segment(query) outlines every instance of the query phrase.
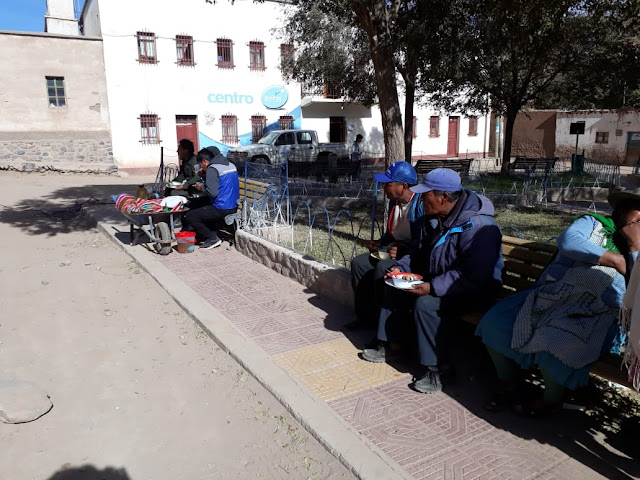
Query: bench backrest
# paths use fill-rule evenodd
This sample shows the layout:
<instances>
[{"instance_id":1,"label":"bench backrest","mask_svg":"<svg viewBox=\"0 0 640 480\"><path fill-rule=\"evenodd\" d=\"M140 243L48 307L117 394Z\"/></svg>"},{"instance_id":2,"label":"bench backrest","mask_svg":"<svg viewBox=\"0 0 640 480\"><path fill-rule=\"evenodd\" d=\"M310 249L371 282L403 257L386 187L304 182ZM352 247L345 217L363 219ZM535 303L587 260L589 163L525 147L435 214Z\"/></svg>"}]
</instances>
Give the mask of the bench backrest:
<instances>
[{"instance_id":1,"label":"bench backrest","mask_svg":"<svg viewBox=\"0 0 640 480\"><path fill-rule=\"evenodd\" d=\"M417 161L414 167L418 174L425 174L437 168L448 168L465 175L469 173L470 167L473 159L422 159Z\"/></svg>"},{"instance_id":2,"label":"bench backrest","mask_svg":"<svg viewBox=\"0 0 640 480\"><path fill-rule=\"evenodd\" d=\"M239 183L239 194L240 202L239 208L241 209L246 201L252 203L262 198L270 187L269 183L262 182L257 180L240 178Z\"/></svg>"},{"instance_id":3,"label":"bench backrest","mask_svg":"<svg viewBox=\"0 0 640 480\"><path fill-rule=\"evenodd\" d=\"M550 262L556 254L557 248L553 245L520 239L515 237L502 236L502 250L505 267L503 271L503 287L501 295L503 297L516 291L522 290L530 287L537 281L544 269Z\"/></svg>"},{"instance_id":4,"label":"bench backrest","mask_svg":"<svg viewBox=\"0 0 640 480\"><path fill-rule=\"evenodd\" d=\"M558 158L547 158L521 157L516 157L513 163L509 166L511 170L523 169L528 170L534 170L539 168L547 170L553 169Z\"/></svg>"}]
</instances>

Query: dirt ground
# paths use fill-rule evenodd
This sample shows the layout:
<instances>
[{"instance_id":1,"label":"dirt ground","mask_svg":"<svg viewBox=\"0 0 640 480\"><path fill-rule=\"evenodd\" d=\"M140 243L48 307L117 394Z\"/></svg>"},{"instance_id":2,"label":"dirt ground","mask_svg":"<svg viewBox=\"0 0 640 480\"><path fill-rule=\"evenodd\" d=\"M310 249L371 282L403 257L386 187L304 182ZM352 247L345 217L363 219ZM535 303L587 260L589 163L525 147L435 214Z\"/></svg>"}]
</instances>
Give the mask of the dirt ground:
<instances>
[{"instance_id":1,"label":"dirt ground","mask_svg":"<svg viewBox=\"0 0 640 480\"><path fill-rule=\"evenodd\" d=\"M298 479L354 478L344 467L304 430L266 390L204 334L157 284L81 216L74 216L82 200L108 198L109 193L134 192L136 184L154 180L147 178L0 172L0 310L0 379L29 380L47 391L55 407L35 422L17 425L0 424L0 477L4 479L106 479L110 480L267 478Z\"/></svg>"}]
</instances>

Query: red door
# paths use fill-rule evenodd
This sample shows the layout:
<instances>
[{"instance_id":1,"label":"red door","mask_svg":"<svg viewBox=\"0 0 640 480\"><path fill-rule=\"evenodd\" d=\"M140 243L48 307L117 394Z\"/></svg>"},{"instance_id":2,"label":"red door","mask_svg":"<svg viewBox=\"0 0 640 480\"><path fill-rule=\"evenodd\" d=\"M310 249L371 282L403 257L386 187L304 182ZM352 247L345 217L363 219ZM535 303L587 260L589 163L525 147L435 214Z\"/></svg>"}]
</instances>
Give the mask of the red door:
<instances>
[{"instance_id":1,"label":"red door","mask_svg":"<svg viewBox=\"0 0 640 480\"><path fill-rule=\"evenodd\" d=\"M198 143L198 139L197 116L177 115L176 118L176 122L177 140L178 142L183 139L187 139L192 141L195 148L195 152L198 152L199 148Z\"/></svg>"},{"instance_id":2,"label":"red door","mask_svg":"<svg viewBox=\"0 0 640 480\"><path fill-rule=\"evenodd\" d=\"M459 153L459 116L453 116L449 118L448 135L447 156L457 157Z\"/></svg>"}]
</instances>

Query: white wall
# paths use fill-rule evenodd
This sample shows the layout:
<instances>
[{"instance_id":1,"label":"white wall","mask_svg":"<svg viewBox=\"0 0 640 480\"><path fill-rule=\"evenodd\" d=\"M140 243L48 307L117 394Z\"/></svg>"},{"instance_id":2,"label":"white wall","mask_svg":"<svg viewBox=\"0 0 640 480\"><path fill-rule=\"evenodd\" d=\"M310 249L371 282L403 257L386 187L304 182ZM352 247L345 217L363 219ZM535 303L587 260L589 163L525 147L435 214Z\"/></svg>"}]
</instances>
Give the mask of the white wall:
<instances>
[{"instance_id":1,"label":"white wall","mask_svg":"<svg viewBox=\"0 0 640 480\"><path fill-rule=\"evenodd\" d=\"M102 34L100 20L100 16L98 0L86 0L82 10L81 18L83 29L83 34L87 36L101 36Z\"/></svg>"}]
</instances>

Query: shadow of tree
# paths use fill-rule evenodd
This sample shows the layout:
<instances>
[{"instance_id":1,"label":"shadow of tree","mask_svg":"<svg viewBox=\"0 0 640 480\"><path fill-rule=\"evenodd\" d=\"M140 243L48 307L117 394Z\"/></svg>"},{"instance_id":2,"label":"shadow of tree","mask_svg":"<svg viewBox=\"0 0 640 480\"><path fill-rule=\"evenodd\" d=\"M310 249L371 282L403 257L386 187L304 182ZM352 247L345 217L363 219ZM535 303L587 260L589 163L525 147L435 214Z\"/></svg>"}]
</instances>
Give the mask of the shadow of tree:
<instances>
[{"instance_id":1,"label":"shadow of tree","mask_svg":"<svg viewBox=\"0 0 640 480\"><path fill-rule=\"evenodd\" d=\"M124 468L119 468L107 467L100 470L91 465L82 465L84 466L66 468L55 473L47 480L131 480L131 479Z\"/></svg>"},{"instance_id":2,"label":"shadow of tree","mask_svg":"<svg viewBox=\"0 0 640 480\"><path fill-rule=\"evenodd\" d=\"M88 208L92 208L95 220L99 221L118 218L124 219L114 206L110 195L135 192L137 185L87 185L61 188L53 191L49 194L41 197L21 200L11 206L2 205L0 212L0 222L12 225L30 234L35 235L53 236L89 228L94 222L81 213Z\"/></svg>"}]
</instances>

